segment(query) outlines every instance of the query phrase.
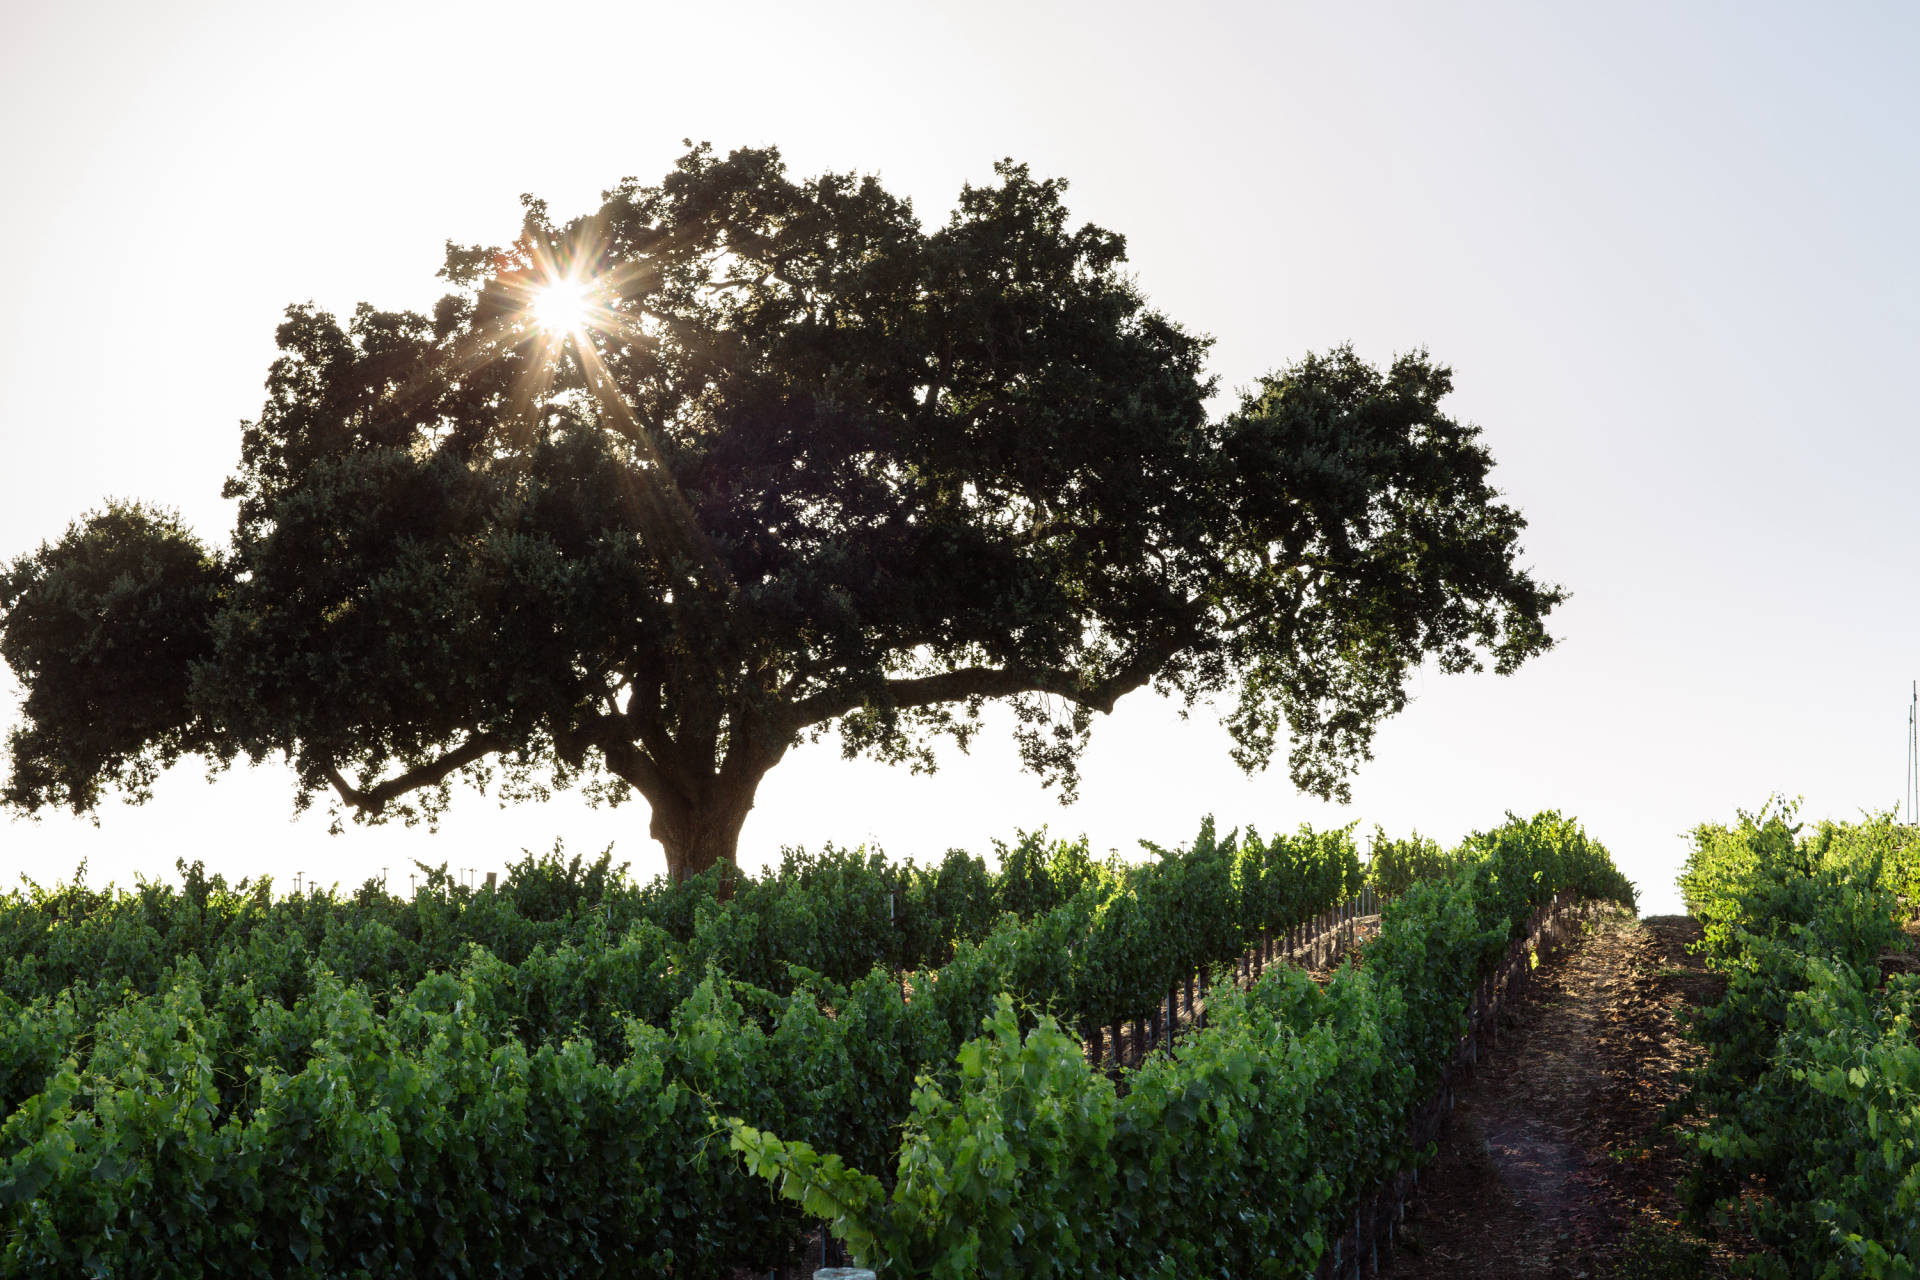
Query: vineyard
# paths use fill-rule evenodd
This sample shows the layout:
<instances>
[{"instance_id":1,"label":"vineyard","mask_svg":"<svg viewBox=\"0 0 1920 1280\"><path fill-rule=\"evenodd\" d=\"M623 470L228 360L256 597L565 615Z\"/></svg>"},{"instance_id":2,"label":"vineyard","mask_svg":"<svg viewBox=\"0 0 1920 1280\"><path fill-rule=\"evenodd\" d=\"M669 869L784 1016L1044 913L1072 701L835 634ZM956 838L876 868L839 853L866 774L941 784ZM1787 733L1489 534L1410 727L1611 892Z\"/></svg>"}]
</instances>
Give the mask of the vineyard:
<instances>
[{"instance_id":1,"label":"vineyard","mask_svg":"<svg viewBox=\"0 0 1920 1280\"><path fill-rule=\"evenodd\" d=\"M1477 989L1557 896L1632 900L1632 889L1576 824L1549 814L1477 834L1456 850L1378 839L1365 865L1348 831L1221 835L1208 822L1191 844L1130 867L1039 836L1000 850L999 869L958 852L927 868L846 852L791 856L763 876L633 886L605 859L526 858L494 889L471 891L437 872L406 901L369 884L349 898L225 883L186 866L184 888L29 887L0 903L0 1206L6 1275L518 1275L727 1277L789 1264L825 1217L856 1259L889 1275L1307 1275L1328 1263L1362 1199L1424 1158L1408 1126L1461 1039ZM1266 959L1342 920L1342 903L1387 896L1364 962L1320 977ZM1129 1030L1137 1068L1113 1061L1117 1029Z\"/></svg>"},{"instance_id":2,"label":"vineyard","mask_svg":"<svg viewBox=\"0 0 1920 1280\"><path fill-rule=\"evenodd\" d=\"M1742 1228L1765 1250L1756 1274L1772 1277L1910 1277L1920 1274L1920 1048L1914 1041L1919 982L1899 923L1912 916L1917 871L1913 830L1883 818L1848 824L1795 825L1791 807L1774 805L1731 826L1702 825L1680 883L1690 911L1703 923L1708 964L1726 977L1726 996L1700 1016L1695 1031L1709 1055L1696 1077L1691 1107L1705 1122L1693 1138L1700 1161L1686 1189L1695 1219L1705 1225Z\"/></svg>"}]
</instances>

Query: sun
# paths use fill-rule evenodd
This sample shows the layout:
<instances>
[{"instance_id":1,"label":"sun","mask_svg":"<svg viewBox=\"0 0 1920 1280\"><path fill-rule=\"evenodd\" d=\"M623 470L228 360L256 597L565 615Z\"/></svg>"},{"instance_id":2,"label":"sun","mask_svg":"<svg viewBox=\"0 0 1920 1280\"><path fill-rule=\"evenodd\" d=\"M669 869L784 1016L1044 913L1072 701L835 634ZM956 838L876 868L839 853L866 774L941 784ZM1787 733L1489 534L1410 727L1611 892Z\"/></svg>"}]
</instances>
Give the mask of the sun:
<instances>
[{"instance_id":1,"label":"sun","mask_svg":"<svg viewBox=\"0 0 1920 1280\"><path fill-rule=\"evenodd\" d=\"M533 291L531 307L535 320L541 328L553 334L577 333L585 328L593 307L590 282L562 277Z\"/></svg>"}]
</instances>

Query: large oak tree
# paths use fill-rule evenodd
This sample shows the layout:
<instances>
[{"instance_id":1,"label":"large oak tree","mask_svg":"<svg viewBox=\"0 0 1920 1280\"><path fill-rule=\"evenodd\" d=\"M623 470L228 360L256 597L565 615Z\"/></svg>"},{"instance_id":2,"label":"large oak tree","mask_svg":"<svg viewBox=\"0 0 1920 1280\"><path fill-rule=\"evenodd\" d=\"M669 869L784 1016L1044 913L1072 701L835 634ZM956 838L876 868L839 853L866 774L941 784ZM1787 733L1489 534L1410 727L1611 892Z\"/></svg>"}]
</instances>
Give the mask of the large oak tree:
<instances>
[{"instance_id":1,"label":"large oak tree","mask_svg":"<svg viewBox=\"0 0 1920 1280\"><path fill-rule=\"evenodd\" d=\"M802 739L835 730L847 751L930 768L939 736L969 739L988 700L1010 703L1024 762L1070 792L1093 715L1145 685L1187 701L1222 698L1238 764L1260 769L1284 738L1297 786L1337 797L1418 665L1507 671L1551 644L1542 620L1562 595L1519 565L1521 516L1498 498L1478 432L1441 412L1451 375L1419 353L1377 370L1341 347L1266 376L1221 417L1207 414L1206 342L1150 309L1126 273L1120 236L1068 221L1060 184L1005 162L934 231L872 178L835 174L795 182L773 151L693 149L658 186L623 181L594 214L561 226L529 199L523 237L507 250L448 247L445 296L430 316L360 307L347 322L305 306L287 312L262 414L243 429L231 545L210 550L163 511L110 504L0 575L0 649L26 689L4 797L14 807L91 809L109 787L140 797L180 755L289 759L304 803L328 791L356 819L433 818L460 776L520 799L579 781L614 802L638 791L676 877L731 856L761 779Z\"/></svg>"}]
</instances>

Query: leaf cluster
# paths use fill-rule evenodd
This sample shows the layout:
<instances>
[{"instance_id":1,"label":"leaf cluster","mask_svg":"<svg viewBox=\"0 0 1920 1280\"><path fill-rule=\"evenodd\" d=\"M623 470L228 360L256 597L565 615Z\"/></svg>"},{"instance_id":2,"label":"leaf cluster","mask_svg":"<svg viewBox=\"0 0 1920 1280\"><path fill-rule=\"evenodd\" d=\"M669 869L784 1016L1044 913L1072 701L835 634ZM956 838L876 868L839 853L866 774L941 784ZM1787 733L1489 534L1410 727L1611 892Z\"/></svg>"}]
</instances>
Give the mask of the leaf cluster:
<instances>
[{"instance_id":1,"label":"leaf cluster","mask_svg":"<svg viewBox=\"0 0 1920 1280\"><path fill-rule=\"evenodd\" d=\"M1858 823L1797 824L1794 805L1772 801L1757 813L1699 827L1680 883L1690 909L1702 920L1707 964L1728 980L1724 999L1695 1018L1691 1032L1709 1054L1692 1076L1688 1105L1705 1123L1691 1138L1699 1160L1688 1187L1691 1212L1704 1224L1736 1216L1770 1252L1752 1262L1756 1275L1785 1277L1912 1277L1920 1267L1920 1050L1915 1045L1915 1007L1920 987L1909 974L1882 979L1881 956L1902 943L1899 922L1905 915L1892 886L1910 882L1916 841L1888 815L1870 815Z\"/></svg>"}]
</instances>

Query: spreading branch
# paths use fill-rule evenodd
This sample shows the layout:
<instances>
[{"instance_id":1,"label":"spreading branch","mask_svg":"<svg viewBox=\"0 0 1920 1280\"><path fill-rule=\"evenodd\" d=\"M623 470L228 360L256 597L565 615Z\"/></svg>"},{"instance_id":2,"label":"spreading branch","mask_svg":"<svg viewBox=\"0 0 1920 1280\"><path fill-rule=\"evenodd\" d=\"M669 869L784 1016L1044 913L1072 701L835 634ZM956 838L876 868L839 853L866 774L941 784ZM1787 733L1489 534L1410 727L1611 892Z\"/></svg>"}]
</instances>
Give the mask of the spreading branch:
<instances>
[{"instance_id":1,"label":"spreading branch","mask_svg":"<svg viewBox=\"0 0 1920 1280\"><path fill-rule=\"evenodd\" d=\"M492 735L477 732L459 747L435 760L415 767L401 774L368 788L358 788L351 784L339 770L330 764L323 767L324 774L344 801L366 815L376 815L394 798L418 788L436 785L458 770L474 763L489 754L505 749L507 744Z\"/></svg>"}]
</instances>

